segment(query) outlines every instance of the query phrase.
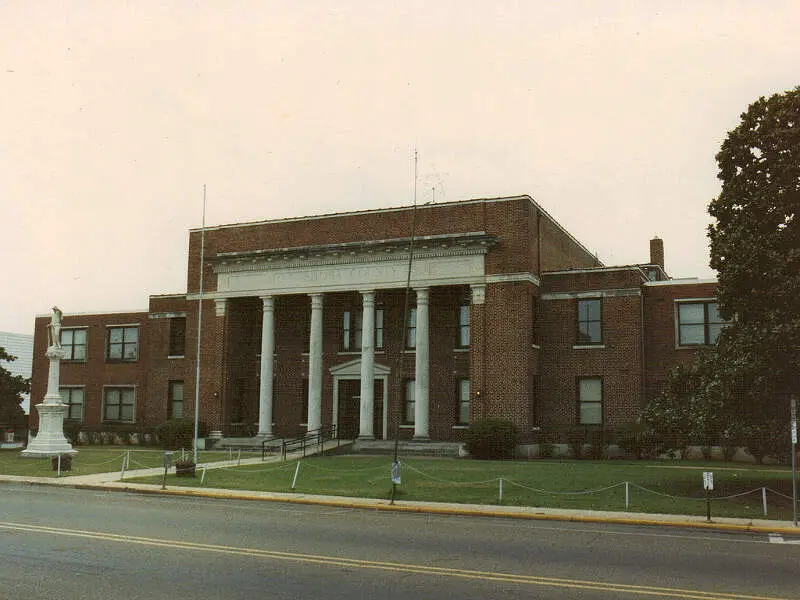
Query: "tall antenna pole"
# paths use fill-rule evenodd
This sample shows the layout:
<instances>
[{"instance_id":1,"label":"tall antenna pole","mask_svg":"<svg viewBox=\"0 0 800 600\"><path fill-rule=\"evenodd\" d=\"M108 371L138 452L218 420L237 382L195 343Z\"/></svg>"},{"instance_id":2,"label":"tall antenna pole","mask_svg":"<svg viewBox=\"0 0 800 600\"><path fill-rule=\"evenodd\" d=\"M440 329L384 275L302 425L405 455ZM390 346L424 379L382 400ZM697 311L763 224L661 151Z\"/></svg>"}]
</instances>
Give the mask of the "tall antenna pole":
<instances>
[{"instance_id":1,"label":"tall antenna pole","mask_svg":"<svg viewBox=\"0 0 800 600\"><path fill-rule=\"evenodd\" d=\"M395 388L396 392L397 420L395 427L395 436L393 466L398 462L399 434L403 411L403 399L402 388L404 381L402 372L403 368L403 353L406 347L407 341L408 319L410 299L410 288L414 248L416 224L417 194L417 179L418 153L415 146L414 153L414 177L413 200L411 232L409 247L409 255L402 327L402 343L401 352L399 357ZM390 504L394 503L396 491L396 484L393 480Z\"/></svg>"},{"instance_id":2,"label":"tall antenna pole","mask_svg":"<svg viewBox=\"0 0 800 600\"><path fill-rule=\"evenodd\" d=\"M193 462L197 465L198 457L199 410L200 388L201 350L202 314L203 308L204 276L204 252L205 230L206 200L206 186L204 183L203 188L203 205L201 235L201 249L200 258L198 314L197 341L196 366L195 399L194 424Z\"/></svg>"}]
</instances>

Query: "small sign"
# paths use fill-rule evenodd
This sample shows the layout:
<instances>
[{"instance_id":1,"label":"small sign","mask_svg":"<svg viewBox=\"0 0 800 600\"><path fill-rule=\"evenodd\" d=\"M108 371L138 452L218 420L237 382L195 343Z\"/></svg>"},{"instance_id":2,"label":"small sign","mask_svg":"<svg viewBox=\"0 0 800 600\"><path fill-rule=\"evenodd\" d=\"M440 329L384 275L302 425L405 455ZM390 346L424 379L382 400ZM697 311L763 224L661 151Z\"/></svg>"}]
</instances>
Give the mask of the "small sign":
<instances>
[{"instance_id":1,"label":"small sign","mask_svg":"<svg viewBox=\"0 0 800 600\"><path fill-rule=\"evenodd\" d=\"M703 482L704 490L710 491L713 490L713 472L703 472Z\"/></svg>"},{"instance_id":2,"label":"small sign","mask_svg":"<svg viewBox=\"0 0 800 600\"><path fill-rule=\"evenodd\" d=\"M791 435L793 444L798 444L797 426L796 405L796 400L794 396L792 396L790 405L791 411Z\"/></svg>"},{"instance_id":3,"label":"small sign","mask_svg":"<svg viewBox=\"0 0 800 600\"><path fill-rule=\"evenodd\" d=\"M391 479L393 484L401 485L401 467L399 461L393 461L391 469Z\"/></svg>"}]
</instances>

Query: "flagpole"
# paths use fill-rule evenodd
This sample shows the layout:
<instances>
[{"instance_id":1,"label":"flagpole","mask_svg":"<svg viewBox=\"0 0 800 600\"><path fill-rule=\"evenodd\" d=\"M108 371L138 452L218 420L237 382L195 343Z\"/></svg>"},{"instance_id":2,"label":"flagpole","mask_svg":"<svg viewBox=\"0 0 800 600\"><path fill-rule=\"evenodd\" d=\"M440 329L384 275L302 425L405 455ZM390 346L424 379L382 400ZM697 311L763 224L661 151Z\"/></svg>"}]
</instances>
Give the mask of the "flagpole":
<instances>
[{"instance_id":1,"label":"flagpole","mask_svg":"<svg viewBox=\"0 0 800 600\"><path fill-rule=\"evenodd\" d=\"M199 279L199 297L197 337L196 368L195 395L194 425L193 446L193 461L197 465L198 457L199 412L200 386L201 352L201 339L202 323L204 280L204 252L205 230L206 200L206 186L204 183L203 188L203 204L201 234L200 268Z\"/></svg>"}]
</instances>

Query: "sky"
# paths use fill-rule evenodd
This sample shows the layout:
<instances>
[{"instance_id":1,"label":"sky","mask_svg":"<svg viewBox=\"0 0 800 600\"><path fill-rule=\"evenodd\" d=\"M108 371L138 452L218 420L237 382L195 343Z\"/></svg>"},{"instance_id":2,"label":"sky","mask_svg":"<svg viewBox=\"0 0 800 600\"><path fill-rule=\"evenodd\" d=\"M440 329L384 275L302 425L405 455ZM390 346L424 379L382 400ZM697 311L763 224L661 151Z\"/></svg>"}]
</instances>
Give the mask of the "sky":
<instances>
[{"instance_id":1,"label":"sky","mask_svg":"<svg viewBox=\"0 0 800 600\"><path fill-rule=\"evenodd\" d=\"M206 2L0 0L0 241L4 265L0 288L0 332L33 333L34 318L56 304L66 313L146 309L149 295L186 291L188 230L202 226L205 185L207 225L411 205L415 194L414 157L417 152L416 196L421 203L528 194L607 265L648 262L651 237L664 239L667 272L674 277L709 277L706 206L719 191L715 153L751 102L800 84L800 12L796 0L541 1L407 0L403 2L283 0Z\"/></svg>"}]
</instances>

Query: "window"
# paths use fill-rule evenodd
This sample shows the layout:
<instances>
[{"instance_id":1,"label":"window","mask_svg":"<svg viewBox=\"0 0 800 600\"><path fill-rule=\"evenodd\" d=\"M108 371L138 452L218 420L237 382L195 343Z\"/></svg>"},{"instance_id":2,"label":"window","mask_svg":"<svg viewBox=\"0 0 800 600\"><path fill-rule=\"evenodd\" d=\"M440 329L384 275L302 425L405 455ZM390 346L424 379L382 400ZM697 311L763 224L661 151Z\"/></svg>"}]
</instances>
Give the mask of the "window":
<instances>
[{"instance_id":1,"label":"window","mask_svg":"<svg viewBox=\"0 0 800 600\"><path fill-rule=\"evenodd\" d=\"M65 419L83 422L84 389L80 387L62 387L59 390L63 404L67 405L67 409L65 415Z\"/></svg>"},{"instance_id":2,"label":"window","mask_svg":"<svg viewBox=\"0 0 800 600\"><path fill-rule=\"evenodd\" d=\"M586 300L578 300L577 305L577 338L576 343L579 345L597 345L602 344L601 309L601 299L588 299Z\"/></svg>"},{"instance_id":3,"label":"window","mask_svg":"<svg viewBox=\"0 0 800 600\"><path fill-rule=\"evenodd\" d=\"M62 329L60 335L60 341L62 348L66 353L64 360L77 361L86 361L87 333L87 329Z\"/></svg>"},{"instance_id":4,"label":"window","mask_svg":"<svg viewBox=\"0 0 800 600\"><path fill-rule=\"evenodd\" d=\"M171 317L169 320L169 345L168 356L182 357L185 353L186 329L186 317Z\"/></svg>"},{"instance_id":5,"label":"window","mask_svg":"<svg viewBox=\"0 0 800 600\"><path fill-rule=\"evenodd\" d=\"M603 392L603 382L602 378L596 377L578 378L579 425L600 425L603 421L603 408L602 404Z\"/></svg>"},{"instance_id":6,"label":"window","mask_svg":"<svg viewBox=\"0 0 800 600\"><path fill-rule=\"evenodd\" d=\"M407 379L405 387L405 406L403 424L415 424L415 379Z\"/></svg>"},{"instance_id":7,"label":"window","mask_svg":"<svg viewBox=\"0 0 800 600\"><path fill-rule=\"evenodd\" d=\"M171 381L169 384L169 394L168 413L167 415L168 419L182 419L184 415L184 381Z\"/></svg>"},{"instance_id":8,"label":"window","mask_svg":"<svg viewBox=\"0 0 800 600\"><path fill-rule=\"evenodd\" d=\"M415 307L409 309L407 325L406 340L406 349L416 349L416 324L417 310Z\"/></svg>"},{"instance_id":9,"label":"window","mask_svg":"<svg viewBox=\"0 0 800 600\"><path fill-rule=\"evenodd\" d=\"M134 422L135 410L135 389L132 387L108 387L104 389L103 414L103 420L107 421Z\"/></svg>"},{"instance_id":10,"label":"window","mask_svg":"<svg viewBox=\"0 0 800 600\"><path fill-rule=\"evenodd\" d=\"M459 307L459 317L458 340L458 346L464 348L470 345L470 304L466 304Z\"/></svg>"},{"instance_id":11,"label":"window","mask_svg":"<svg viewBox=\"0 0 800 600\"><path fill-rule=\"evenodd\" d=\"M137 326L126 326L122 327L109 327L107 331L107 360L134 361L138 359L138 343L139 331Z\"/></svg>"},{"instance_id":12,"label":"window","mask_svg":"<svg viewBox=\"0 0 800 600\"><path fill-rule=\"evenodd\" d=\"M457 382L457 425L465 425L469 424L470 418L470 381L467 379L459 379Z\"/></svg>"},{"instance_id":13,"label":"window","mask_svg":"<svg viewBox=\"0 0 800 600\"><path fill-rule=\"evenodd\" d=\"M375 337L374 342L376 350L377 349L383 348L384 320L384 313L383 309L376 309L375 314Z\"/></svg>"},{"instance_id":14,"label":"window","mask_svg":"<svg viewBox=\"0 0 800 600\"><path fill-rule=\"evenodd\" d=\"M704 301L700 302L679 302L677 308L678 330L678 346L687 346L710 345L715 344L721 331L727 324L720 316L717 310L717 303L713 301Z\"/></svg>"},{"instance_id":15,"label":"window","mask_svg":"<svg viewBox=\"0 0 800 600\"><path fill-rule=\"evenodd\" d=\"M362 311L344 311L343 316L343 349L346 351L352 351L361 350L362 344ZM375 309L374 336L374 347L382 350L384 341L384 309Z\"/></svg>"}]
</instances>

